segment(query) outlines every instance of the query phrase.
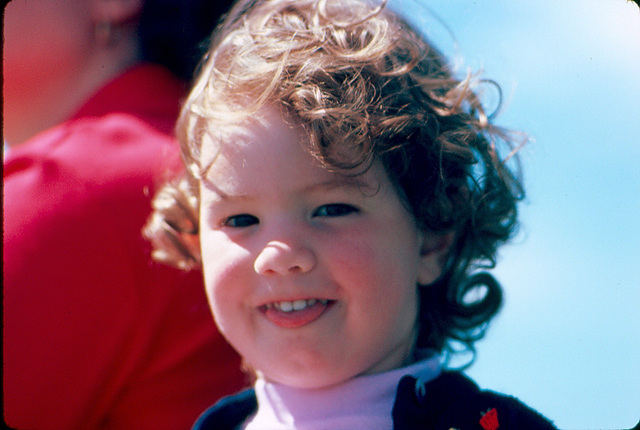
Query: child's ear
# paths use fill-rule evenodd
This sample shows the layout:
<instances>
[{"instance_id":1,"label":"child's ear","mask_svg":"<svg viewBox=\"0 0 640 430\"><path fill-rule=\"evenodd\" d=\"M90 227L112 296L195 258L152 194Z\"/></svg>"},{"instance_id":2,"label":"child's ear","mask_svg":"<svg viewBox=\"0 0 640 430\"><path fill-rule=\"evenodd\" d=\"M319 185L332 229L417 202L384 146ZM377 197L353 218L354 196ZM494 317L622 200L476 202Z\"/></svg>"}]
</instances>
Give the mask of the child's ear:
<instances>
[{"instance_id":1,"label":"child's ear","mask_svg":"<svg viewBox=\"0 0 640 430\"><path fill-rule=\"evenodd\" d=\"M436 234L429 232L423 232L422 239L420 259L420 265L418 273L418 285L427 285L432 283L440 277L448 254L453 242L455 235L453 232L442 234Z\"/></svg>"}]
</instances>

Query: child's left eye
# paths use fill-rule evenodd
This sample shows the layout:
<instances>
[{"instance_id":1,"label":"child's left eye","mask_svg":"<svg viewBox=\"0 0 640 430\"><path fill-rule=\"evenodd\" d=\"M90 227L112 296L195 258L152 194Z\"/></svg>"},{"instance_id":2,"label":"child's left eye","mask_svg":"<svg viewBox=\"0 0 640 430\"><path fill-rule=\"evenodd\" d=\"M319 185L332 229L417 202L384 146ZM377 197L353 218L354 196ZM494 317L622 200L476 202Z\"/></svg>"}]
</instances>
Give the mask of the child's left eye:
<instances>
[{"instance_id":1,"label":"child's left eye","mask_svg":"<svg viewBox=\"0 0 640 430\"><path fill-rule=\"evenodd\" d=\"M330 217L339 217L348 215L359 212L357 208L348 204L337 203L339 204L329 204L321 206L314 211L313 216Z\"/></svg>"},{"instance_id":2,"label":"child's left eye","mask_svg":"<svg viewBox=\"0 0 640 430\"><path fill-rule=\"evenodd\" d=\"M258 218L252 215L248 214L241 214L232 216L231 216L224 220L223 225L227 227L236 228L245 228L259 223Z\"/></svg>"}]
</instances>

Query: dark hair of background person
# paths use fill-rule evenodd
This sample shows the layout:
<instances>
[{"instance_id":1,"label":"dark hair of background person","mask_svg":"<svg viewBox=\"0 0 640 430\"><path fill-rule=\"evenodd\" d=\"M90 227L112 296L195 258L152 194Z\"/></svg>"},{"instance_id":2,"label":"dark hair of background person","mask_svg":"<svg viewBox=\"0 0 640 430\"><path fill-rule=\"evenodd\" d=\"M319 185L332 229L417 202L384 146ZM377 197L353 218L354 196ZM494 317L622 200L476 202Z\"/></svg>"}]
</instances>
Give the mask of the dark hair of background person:
<instances>
[{"instance_id":1,"label":"dark hair of background person","mask_svg":"<svg viewBox=\"0 0 640 430\"><path fill-rule=\"evenodd\" d=\"M193 77L195 68L207 48L210 35L221 17L233 2L229 0L146 0L143 7L138 30L141 41L141 52L142 60L152 62L166 67L179 77L186 81L190 81Z\"/></svg>"}]
</instances>

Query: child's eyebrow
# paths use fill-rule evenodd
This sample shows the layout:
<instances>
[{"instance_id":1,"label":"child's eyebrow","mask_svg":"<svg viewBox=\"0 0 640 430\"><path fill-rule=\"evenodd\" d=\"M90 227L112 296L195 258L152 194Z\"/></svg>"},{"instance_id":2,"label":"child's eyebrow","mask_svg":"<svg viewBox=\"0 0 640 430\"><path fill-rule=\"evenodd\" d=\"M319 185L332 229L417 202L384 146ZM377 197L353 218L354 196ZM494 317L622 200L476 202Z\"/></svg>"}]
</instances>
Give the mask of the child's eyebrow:
<instances>
[{"instance_id":1,"label":"child's eyebrow","mask_svg":"<svg viewBox=\"0 0 640 430\"><path fill-rule=\"evenodd\" d=\"M206 179L202 179L201 181L205 188L206 188L218 197L218 199L222 201L239 200L248 200L250 195L244 194L230 194L225 192L218 186L210 180Z\"/></svg>"},{"instance_id":2,"label":"child's eyebrow","mask_svg":"<svg viewBox=\"0 0 640 430\"><path fill-rule=\"evenodd\" d=\"M306 194L313 194L331 191L338 189L356 190L360 191L368 189L378 189L371 182L359 177L341 176L324 181L309 184L301 187L294 192L301 195ZM224 191L210 180L202 180L205 187L211 191L218 197L220 201L247 201L253 198L251 194L246 193L232 194Z\"/></svg>"},{"instance_id":3,"label":"child's eyebrow","mask_svg":"<svg viewBox=\"0 0 640 430\"><path fill-rule=\"evenodd\" d=\"M360 190L373 187L373 185L369 182L360 177L352 176L339 176L341 177L336 177L329 180L311 184L300 189L301 193L312 193L329 191L341 188L350 189L355 189Z\"/></svg>"}]
</instances>

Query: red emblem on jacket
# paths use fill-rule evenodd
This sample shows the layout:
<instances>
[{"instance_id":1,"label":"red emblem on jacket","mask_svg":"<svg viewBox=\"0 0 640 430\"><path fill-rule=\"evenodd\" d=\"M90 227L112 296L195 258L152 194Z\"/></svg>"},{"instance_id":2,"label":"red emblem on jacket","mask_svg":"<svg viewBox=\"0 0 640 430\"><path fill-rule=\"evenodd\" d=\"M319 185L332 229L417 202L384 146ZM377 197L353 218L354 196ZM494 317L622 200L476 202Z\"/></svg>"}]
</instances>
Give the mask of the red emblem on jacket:
<instances>
[{"instance_id":1,"label":"red emblem on jacket","mask_svg":"<svg viewBox=\"0 0 640 430\"><path fill-rule=\"evenodd\" d=\"M480 420L480 424L484 430L497 430L499 427L498 417L497 410L494 408L484 414Z\"/></svg>"}]
</instances>

